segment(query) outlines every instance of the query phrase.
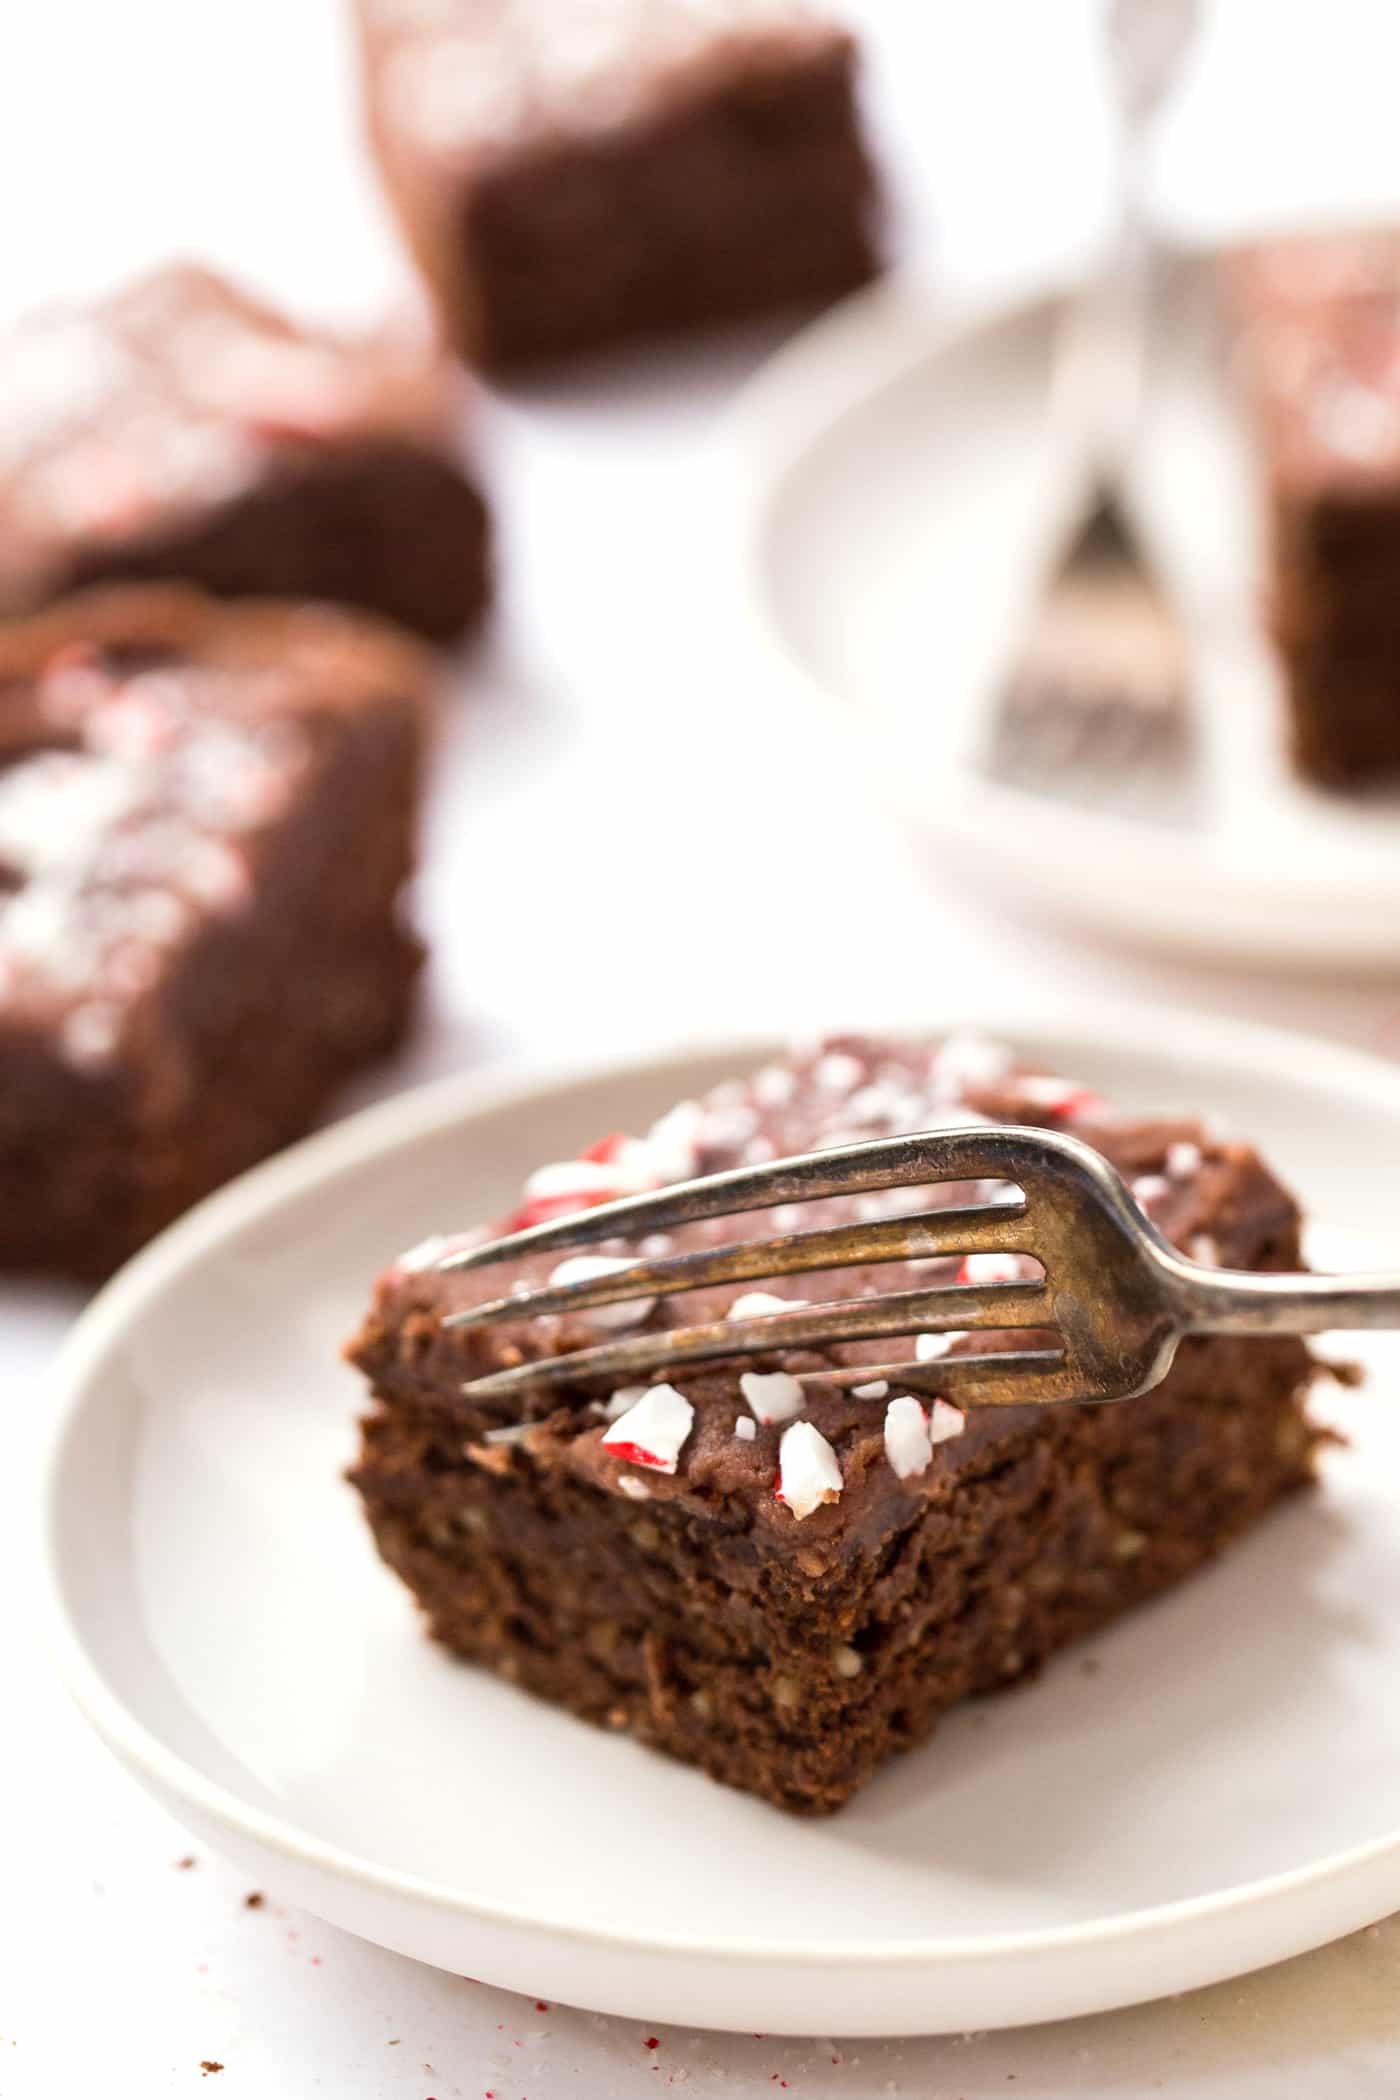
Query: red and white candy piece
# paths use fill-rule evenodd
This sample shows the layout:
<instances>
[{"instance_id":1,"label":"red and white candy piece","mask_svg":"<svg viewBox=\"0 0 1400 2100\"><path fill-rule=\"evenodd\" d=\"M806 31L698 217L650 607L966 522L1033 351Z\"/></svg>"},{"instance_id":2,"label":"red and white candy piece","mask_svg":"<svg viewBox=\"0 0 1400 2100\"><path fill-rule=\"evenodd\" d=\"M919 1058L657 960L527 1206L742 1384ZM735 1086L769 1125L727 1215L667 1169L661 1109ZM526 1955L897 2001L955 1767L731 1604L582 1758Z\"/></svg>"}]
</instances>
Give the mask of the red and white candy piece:
<instances>
[{"instance_id":1,"label":"red and white candy piece","mask_svg":"<svg viewBox=\"0 0 1400 2100\"><path fill-rule=\"evenodd\" d=\"M694 1407L674 1386L664 1383L645 1389L640 1399L614 1422L604 1434L601 1442L613 1455L621 1460L674 1476L679 1456L694 1422Z\"/></svg>"},{"instance_id":2,"label":"red and white candy piece","mask_svg":"<svg viewBox=\"0 0 1400 2100\"><path fill-rule=\"evenodd\" d=\"M775 1496L799 1519L805 1519L821 1506L835 1501L841 1495L844 1483L838 1458L831 1444L810 1421L795 1421L783 1432L779 1453L779 1473Z\"/></svg>"},{"instance_id":3,"label":"red and white candy piece","mask_svg":"<svg viewBox=\"0 0 1400 2100\"><path fill-rule=\"evenodd\" d=\"M1033 1075L1017 1081L1018 1091L1030 1105L1057 1116L1069 1117L1096 1112L1106 1107L1103 1097L1078 1082L1048 1075Z\"/></svg>"},{"instance_id":4,"label":"red and white candy piece","mask_svg":"<svg viewBox=\"0 0 1400 2100\"><path fill-rule=\"evenodd\" d=\"M965 1415L942 1399L936 1399L928 1410L913 1396L901 1396L890 1401L885 1415L884 1440L887 1460L898 1478L905 1479L921 1476L930 1464L934 1445L962 1434L965 1427Z\"/></svg>"},{"instance_id":5,"label":"red and white candy piece","mask_svg":"<svg viewBox=\"0 0 1400 2100\"><path fill-rule=\"evenodd\" d=\"M801 1308L808 1305L810 1301L762 1291L743 1293L732 1302L726 1314L726 1319L742 1321Z\"/></svg>"},{"instance_id":6,"label":"red and white candy piece","mask_svg":"<svg viewBox=\"0 0 1400 2100\"><path fill-rule=\"evenodd\" d=\"M1020 1281L1025 1273L1022 1258L1014 1253L988 1252L969 1255L963 1261L958 1272L957 1282L967 1285L985 1285Z\"/></svg>"},{"instance_id":7,"label":"red and white candy piece","mask_svg":"<svg viewBox=\"0 0 1400 2100\"><path fill-rule=\"evenodd\" d=\"M582 1254L561 1261L549 1275L550 1286L562 1287L589 1282L622 1271L633 1265L630 1258ZM578 1315L588 1325L603 1330L624 1329L643 1322L657 1301L652 1296L588 1308Z\"/></svg>"},{"instance_id":8,"label":"red and white candy piece","mask_svg":"<svg viewBox=\"0 0 1400 2100\"><path fill-rule=\"evenodd\" d=\"M765 1426L791 1420L801 1413L806 1403L803 1389L796 1377L784 1372L767 1373L745 1372L740 1375L741 1391L755 1418Z\"/></svg>"}]
</instances>

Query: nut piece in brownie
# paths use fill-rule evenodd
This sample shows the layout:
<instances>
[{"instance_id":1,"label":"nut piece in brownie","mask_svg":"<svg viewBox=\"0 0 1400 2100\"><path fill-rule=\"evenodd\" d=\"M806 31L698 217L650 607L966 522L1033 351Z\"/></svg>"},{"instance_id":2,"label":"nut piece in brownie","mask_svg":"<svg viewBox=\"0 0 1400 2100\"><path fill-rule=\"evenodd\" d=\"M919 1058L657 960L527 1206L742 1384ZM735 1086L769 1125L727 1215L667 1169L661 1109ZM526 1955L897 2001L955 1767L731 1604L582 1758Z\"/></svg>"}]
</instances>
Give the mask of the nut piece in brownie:
<instances>
[{"instance_id":1,"label":"nut piece in brownie","mask_svg":"<svg viewBox=\"0 0 1400 2100\"><path fill-rule=\"evenodd\" d=\"M1266 613L1284 671L1294 762L1303 777L1342 788L1400 774L1400 602L1394 584L1400 561L1400 232L1390 231L1298 239L1252 249L1231 259L1231 280L1240 328L1240 366L1262 453L1271 538Z\"/></svg>"},{"instance_id":2,"label":"nut piece in brownie","mask_svg":"<svg viewBox=\"0 0 1400 2100\"><path fill-rule=\"evenodd\" d=\"M305 1130L337 1085L394 1045L408 1017L421 950L397 919L397 896L412 864L418 777L428 709L424 652L366 616L277 604L219 605L190 591L151 587L86 595L0 629L0 1267L42 1267L89 1277L106 1273L195 1199Z\"/></svg>"},{"instance_id":3,"label":"nut piece in brownie","mask_svg":"<svg viewBox=\"0 0 1400 2100\"><path fill-rule=\"evenodd\" d=\"M798 0L384 0L358 0L369 128L389 194L439 304L448 336L466 358L498 372L581 351L831 299L865 281L874 271L875 181L862 139L854 91L854 41L841 29L812 15Z\"/></svg>"},{"instance_id":4,"label":"nut piece in brownie","mask_svg":"<svg viewBox=\"0 0 1400 2100\"><path fill-rule=\"evenodd\" d=\"M444 1329L443 1314L551 1273L551 1259L444 1276L435 1261L483 1233L424 1241L387 1271L350 1353L374 1389L354 1479L383 1557L413 1591L437 1640L522 1686L795 1812L832 1811L961 1699L1026 1677L1052 1652L1190 1573L1311 1476L1314 1436L1303 1409L1313 1361L1299 1341L1190 1340L1161 1387L1129 1404L962 1412L943 1400L929 1407L876 1381L852 1391L799 1385L790 1372L871 1360L888 1342L708 1367L644 1389L541 1391L516 1420L463 1397L464 1378L596 1340L587 1315L479 1329ZM1021 1069L999 1044L968 1035L930 1046L843 1038L676 1108L641 1139L613 1136L532 1176L511 1227L672 1179L860 1137L994 1119L1071 1130L1115 1162L1163 1232L1204 1259L1257 1270L1298 1265L1298 1208L1247 1146L1215 1140L1196 1122L1128 1119L1072 1081ZM964 1185L831 1201L691 1226L666 1237L677 1249L972 1198ZM954 1279L958 1263L937 1261L802 1278L802 1298L817 1301ZM590 1315L666 1327L765 1309L731 1286ZM997 1343L982 1337L919 1337L918 1356ZM970 1278L1024 1258L975 1256Z\"/></svg>"},{"instance_id":5,"label":"nut piece in brownie","mask_svg":"<svg viewBox=\"0 0 1400 2100\"><path fill-rule=\"evenodd\" d=\"M203 269L171 266L92 306L41 311L0 341L0 613L28 611L76 587L118 581L187 581L218 595L325 599L367 608L441 643L455 639L478 619L488 593L486 512L452 455L451 419L457 383L444 360L421 349L305 332Z\"/></svg>"}]
</instances>

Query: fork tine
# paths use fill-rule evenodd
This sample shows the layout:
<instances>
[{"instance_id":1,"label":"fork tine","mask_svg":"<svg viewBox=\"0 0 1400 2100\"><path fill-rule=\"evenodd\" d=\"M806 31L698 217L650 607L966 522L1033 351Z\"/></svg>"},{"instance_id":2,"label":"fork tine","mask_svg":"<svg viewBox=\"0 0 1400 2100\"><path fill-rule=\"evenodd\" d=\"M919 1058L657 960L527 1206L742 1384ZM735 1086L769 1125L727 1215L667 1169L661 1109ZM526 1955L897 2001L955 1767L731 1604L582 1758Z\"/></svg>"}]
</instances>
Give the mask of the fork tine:
<instances>
[{"instance_id":1,"label":"fork tine","mask_svg":"<svg viewBox=\"0 0 1400 2100\"><path fill-rule=\"evenodd\" d=\"M739 1242L665 1259L637 1263L598 1278L493 1300L446 1316L442 1324L449 1329L484 1325L501 1319L522 1320L561 1312L572 1313L636 1298L662 1296L703 1287L896 1261L934 1259L948 1254L993 1251L1029 1251L1031 1237L1025 1221L1025 1204L1017 1203L958 1208L797 1233L766 1240Z\"/></svg>"},{"instance_id":2,"label":"fork tine","mask_svg":"<svg viewBox=\"0 0 1400 2100\"><path fill-rule=\"evenodd\" d=\"M612 1237L642 1235L678 1225L796 1202L948 1181L1016 1180L1009 1163L1027 1135L1040 1142L1046 1133L1005 1128L972 1127L878 1139L756 1166L736 1168L581 1210L445 1257L437 1266L442 1271L468 1270L498 1262L569 1249Z\"/></svg>"},{"instance_id":3,"label":"fork tine","mask_svg":"<svg viewBox=\"0 0 1400 2100\"><path fill-rule=\"evenodd\" d=\"M668 1371L721 1358L910 1335L921 1330L988 1328L1046 1328L1054 1325L1051 1298L1043 1282L946 1287L892 1294L873 1300L843 1301L750 1320L722 1322L641 1335L526 1363L467 1382L462 1391L475 1399L497 1398L530 1388L606 1378L626 1383L635 1374Z\"/></svg>"},{"instance_id":4,"label":"fork tine","mask_svg":"<svg viewBox=\"0 0 1400 2100\"><path fill-rule=\"evenodd\" d=\"M833 1385L846 1389L883 1381L893 1392L922 1393L932 1397L955 1397L959 1405L970 1407L1039 1404L1050 1401L1084 1399L1084 1381L1060 1347L1033 1350L981 1352L923 1361L846 1366L835 1369L795 1374L803 1386Z\"/></svg>"}]
</instances>

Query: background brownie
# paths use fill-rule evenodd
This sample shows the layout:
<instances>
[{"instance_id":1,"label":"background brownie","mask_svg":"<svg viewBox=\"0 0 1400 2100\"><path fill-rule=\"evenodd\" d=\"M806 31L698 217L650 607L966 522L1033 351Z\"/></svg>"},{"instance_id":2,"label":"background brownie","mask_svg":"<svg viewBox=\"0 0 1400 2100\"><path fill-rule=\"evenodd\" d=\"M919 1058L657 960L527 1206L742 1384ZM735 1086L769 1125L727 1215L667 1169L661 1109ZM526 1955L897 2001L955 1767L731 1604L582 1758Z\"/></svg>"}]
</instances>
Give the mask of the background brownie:
<instances>
[{"instance_id":1,"label":"background brownie","mask_svg":"<svg viewBox=\"0 0 1400 2100\"><path fill-rule=\"evenodd\" d=\"M1263 455L1271 531L1267 616L1285 671L1294 759L1301 774L1328 785L1356 785L1400 772L1400 292L1400 234L1378 232L1280 242L1243 252L1230 265L1242 327L1241 364Z\"/></svg>"},{"instance_id":2,"label":"background brownie","mask_svg":"<svg viewBox=\"0 0 1400 2100\"><path fill-rule=\"evenodd\" d=\"M670 333L841 295L872 274L874 183L854 104L852 39L793 0L435 0L359 0L369 126L391 198L439 301L449 336L464 356L499 371L636 337Z\"/></svg>"},{"instance_id":3,"label":"background brownie","mask_svg":"<svg viewBox=\"0 0 1400 2100\"><path fill-rule=\"evenodd\" d=\"M406 1021L421 950L396 917L396 899L412 863L417 780L426 720L425 665L418 649L362 616L260 604L225 609L186 591L152 589L99 594L0 629L0 1262L100 1276L206 1191L304 1130L337 1084L394 1045Z\"/></svg>"},{"instance_id":4,"label":"background brownie","mask_svg":"<svg viewBox=\"0 0 1400 2100\"><path fill-rule=\"evenodd\" d=\"M218 595L329 599L373 610L441 643L457 638L479 617L489 591L484 503L451 456L454 381L444 364L421 349L307 333L200 268L167 268L88 308L56 308L35 316L0 343L0 612L25 611L78 586L118 580L189 580Z\"/></svg>"},{"instance_id":5,"label":"background brownie","mask_svg":"<svg viewBox=\"0 0 1400 2100\"><path fill-rule=\"evenodd\" d=\"M409 1252L387 1273L352 1351L376 1395L355 1474L381 1553L417 1596L436 1639L517 1683L794 1811L833 1810L958 1700L1030 1674L1049 1653L1189 1573L1310 1476L1313 1435L1302 1411L1312 1360L1298 1341L1190 1341L1160 1389L1125 1405L961 1412L939 1401L928 1411L890 1389L801 1388L782 1372L890 1357L889 1342L704 1368L649 1401L567 1387L539 1391L517 1419L462 1396L462 1380L487 1369L566 1351L598 1337L583 1318L447 1332L442 1314L550 1273L552 1260L444 1277L433 1265L455 1242L438 1237ZM640 1186L850 1138L993 1118L1074 1130L1118 1165L1164 1232L1200 1258L1258 1270L1299 1264L1297 1207L1246 1146L1213 1141L1196 1122L1124 1119L1085 1089L1050 1075L1021 1073L998 1045L959 1037L933 1048L843 1039L675 1110L640 1141L613 1136L531 1178L516 1225ZM678 1248L970 1199L968 1187L942 1186L715 1221L665 1236ZM955 1279L957 1262L929 1261L786 1280L777 1294L809 1302ZM732 1286L661 1300L642 1320L660 1326L725 1317L739 1294ZM970 1275L1020 1274L1021 1257L989 1256ZM935 1362L947 1343L925 1336L913 1353ZM986 1335L953 1341L953 1349L998 1346Z\"/></svg>"}]
</instances>

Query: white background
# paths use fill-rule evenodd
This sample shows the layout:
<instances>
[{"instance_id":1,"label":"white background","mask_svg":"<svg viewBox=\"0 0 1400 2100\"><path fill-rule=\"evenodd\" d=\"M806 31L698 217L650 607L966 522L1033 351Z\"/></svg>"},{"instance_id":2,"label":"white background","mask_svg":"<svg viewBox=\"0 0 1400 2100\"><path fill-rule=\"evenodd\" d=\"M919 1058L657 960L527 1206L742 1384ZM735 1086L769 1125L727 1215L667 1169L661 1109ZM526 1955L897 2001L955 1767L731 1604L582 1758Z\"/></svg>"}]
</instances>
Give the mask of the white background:
<instances>
[{"instance_id":1,"label":"white background","mask_svg":"<svg viewBox=\"0 0 1400 2100\"><path fill-rule=\"evenodd\" d=\"M793 1027L916 1001L926 981L957 985L969 1011L995 986L1061 999L1113 988L1288 1020L1391 1048L1400 1042L1400 995L1385 987L1206 976L1071 946L1039 929L995 920L875 809L852 803L842 747L763 688L720 591L728 512L720 411L772 338L753 338L520 390L482 406L477 437L501 526L504 607L493 637L468 670L445 737L421 907L436 953L429 1024L410 1056L365 1093L490 1057L520 1064L629 1049L737 1021ZM46 1360L78 1301L56 1287L0 1293L0 1581L9 1604L0 1643L0 2094L7 2100L188 2094L351 2100L621 2100L674 2085L716 2094L911 2095L921 2100L1125 2100L1159 2090L1183 2100L1333 2100L1400 2093L1400 1928L1392 1924L1263 1976L1157 2007L1041 2031L882 2046L699 2037L535 2005L380 1953L268 1900L250 1911L238 1876L182 1837L90 1744L27 1643L30 1465ZM0 12L0 298L15 305L107 283L151 256L205 254L311 312L371 314L409 293L357 145L348 57L333 0L14 0ZM865 0L877 134L897 192L896 239L907 261L952 291L1002 286L1064 268L1091 249L1111 169L1087 0ZM1160 142L1162 215L1198 232L1400 201L1400 13L1385 0L1220 0Z\"/></svg>"}]
</instances>

